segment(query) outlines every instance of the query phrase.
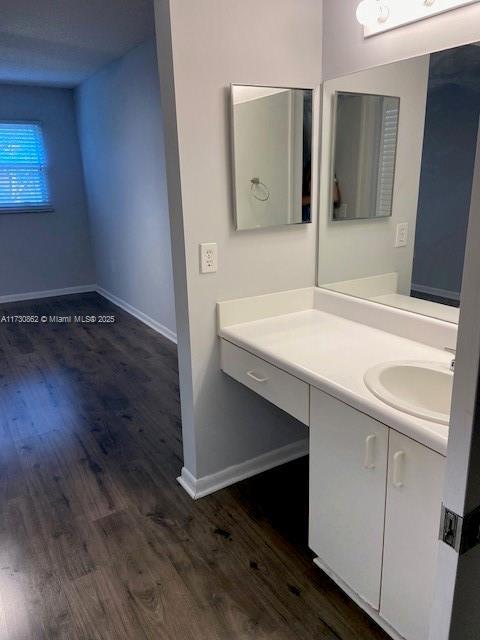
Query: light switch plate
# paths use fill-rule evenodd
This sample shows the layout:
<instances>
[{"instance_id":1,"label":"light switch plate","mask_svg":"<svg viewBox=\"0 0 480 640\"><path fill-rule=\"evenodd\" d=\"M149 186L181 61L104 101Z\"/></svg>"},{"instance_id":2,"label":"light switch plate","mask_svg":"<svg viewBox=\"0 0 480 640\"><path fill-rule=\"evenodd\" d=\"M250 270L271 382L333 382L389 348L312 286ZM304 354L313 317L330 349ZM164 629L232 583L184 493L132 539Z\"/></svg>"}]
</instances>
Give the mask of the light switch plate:
<instances>
[{"instance_id":1,"label":"light switch plate","mask_svg":"<svg viewBox=\"0 0 480 640\"><path fill-rule=\"evenodd\" d=\"M216 243L201 243L200 246L200 273L204 274L217 272L218 266L218 247Z\"/></svg>"},{"instance_id":2,"label":"light switch plate","mask_svg":"<svg viewBox=\"0 0 480 640\"><path fill-rule=\"evenodd\" d=\"M395 242L395 248L398 248L407 246L408 240L408 222L399 223L396 227Z\"/></svg>"}]
</instances>

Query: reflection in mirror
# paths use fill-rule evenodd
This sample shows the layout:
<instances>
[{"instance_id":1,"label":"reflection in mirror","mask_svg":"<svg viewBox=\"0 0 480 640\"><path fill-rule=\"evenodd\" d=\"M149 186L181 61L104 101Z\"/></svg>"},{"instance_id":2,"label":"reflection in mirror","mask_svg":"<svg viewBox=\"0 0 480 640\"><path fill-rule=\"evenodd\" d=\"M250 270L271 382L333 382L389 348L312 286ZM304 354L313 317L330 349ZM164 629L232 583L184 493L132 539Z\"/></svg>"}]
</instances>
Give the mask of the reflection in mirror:
<instances>
[{"instance_id":1,"label":"reflection in mirror","mask_svg":"<svg viewBox=\"0 0 480 640\"><path fill-rule=\"evenodd\" d=\"M325 83L322 130L325 142L322 148L318 267L318 286L452 322L458 322L460 297L469 213L480 205L471 201L474 170L480 170L480 158L475 158L480 112L480 45L469 45L372 69ZM334 95L338 92L399 96L401 105L398 122L397 146L390 217L355 218L339 225L331 216L331 160L334 114ZM352 141L371 134L370 130L359 123ZM363 153L358 162L357 171L365 158Z\"/></svg>"},{"instance_id":2,"label":"reflection in mirror","mask_svg":"<svg viewBox=\"0 0 480 640\"><path fill-rule=\"evenodd\" d=\"M346 220L392 216L392 207L400 102L399 97L337 92L335 98L335 126L333 158L333 179L332 220Z\"/></svg>"},{"instance_id":3,"label":"reflection in mirror","mask_svg":"<svg viewBox=\"0 0 480 640\"><path fill-rule=\"evenodd\" d=\"M232 85L233 166L235 198L236 227L240 230L311 222L312 90Z\"/></svg>"}]
</instances>

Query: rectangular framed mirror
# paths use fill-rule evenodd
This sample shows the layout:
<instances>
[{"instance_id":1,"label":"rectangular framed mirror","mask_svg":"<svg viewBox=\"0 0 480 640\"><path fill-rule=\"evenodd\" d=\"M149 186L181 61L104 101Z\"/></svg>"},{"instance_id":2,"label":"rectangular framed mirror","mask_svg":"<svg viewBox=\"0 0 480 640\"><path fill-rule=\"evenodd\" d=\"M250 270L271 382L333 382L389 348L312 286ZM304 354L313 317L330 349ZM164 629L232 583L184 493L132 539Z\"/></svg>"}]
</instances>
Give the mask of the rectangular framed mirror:
<instances>
[{"instance_id":1,"label":"rectangular framed mirror","mask_svg":"<svg viewBox=\"0 0 480 640\"><path fill-rule=\"evenodd\" d=\"M454 323L458 323L466 239L471 207L472 183L475 166L480 160L476 155L480 110L480 45L472 44L377 67L328 81L323 86L322 140L318 257L318 286L334 291ZM382 145L378 146L379 132L371 123L371 117L358 115L365 105L363 96L382 96L385 106L368 107L382 113L382 108L398 112L397 125L392 130L390 160L384 164L392 169L386 179L382 204L385 208L379 214L378 179L375 173L382 163L372 160L371 148L378 149L372 157L381 157ZM349 174L340 164L338 152L339 127L348 127L348 139L351 143L352 155L342 160L353 176L366 175L367 179L357 181L351 196L345 182ZM350 202L363 202L362 208L354 207L354 213L363 213L365 205L376 214L372 216L350 215ZM332 214L336 171L341 197L336 213ZM350 95L355 95L355 104L350 104ZM342 201L348 205L345 212L341 208Z\"/></svg>"},{"instance_id":2,"label":"rectangular framed mirror","mask_svg":"<svg viewBox=\"0 0 480 640\"><path fill-rule=\"evenodd\" d=\"M335 221L388 217L392 215L392 210L400 105L400 97L347 92L335 92L334 103L334 144L332 156L333 187L332 191L331 216Z\"/></svg>"},{"instance_id":3,"label":"rectangular framed mirror","mask_svg":"<svg viewBox=\"0 0 480 640\"><path fill-rule=\"evenodd\" d=\"M312 219L311 203L312 199L311 177L312 173L312 90L261 86L231 85L233 176L235 221L237 231L284 225L292 225L310 223Z\"/></svg>"}]
</instances>

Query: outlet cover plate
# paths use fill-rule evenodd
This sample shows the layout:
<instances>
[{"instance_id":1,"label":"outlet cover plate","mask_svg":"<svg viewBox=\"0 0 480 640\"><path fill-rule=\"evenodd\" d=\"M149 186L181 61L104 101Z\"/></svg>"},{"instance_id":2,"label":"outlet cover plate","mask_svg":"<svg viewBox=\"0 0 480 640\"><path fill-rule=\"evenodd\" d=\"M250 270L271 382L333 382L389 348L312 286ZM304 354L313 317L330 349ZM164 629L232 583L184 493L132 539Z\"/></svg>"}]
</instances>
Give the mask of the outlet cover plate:
<instances>
[{"instance_id":1,"label":"outlet cover plate","mask_svg":"<svg viewBox=\"0 0 480 640\"><path fill-rule=\"evenodd\" d=\"M218 268L218 247L216 243L200 243L200 273L204 274L209 273L213 273L217 272Z\"/></svg>"},{"instance_id":2,"label":"outlet cover plate","mask_svg":"<svg viewBox=\"0 0 480 640\"><path fill-rule=\"evenodd\" d=\"M395 248L405 247L408 243L408 222L404 222L400 223L396 226L395 243Z\"/></svg>"}]
</instances>

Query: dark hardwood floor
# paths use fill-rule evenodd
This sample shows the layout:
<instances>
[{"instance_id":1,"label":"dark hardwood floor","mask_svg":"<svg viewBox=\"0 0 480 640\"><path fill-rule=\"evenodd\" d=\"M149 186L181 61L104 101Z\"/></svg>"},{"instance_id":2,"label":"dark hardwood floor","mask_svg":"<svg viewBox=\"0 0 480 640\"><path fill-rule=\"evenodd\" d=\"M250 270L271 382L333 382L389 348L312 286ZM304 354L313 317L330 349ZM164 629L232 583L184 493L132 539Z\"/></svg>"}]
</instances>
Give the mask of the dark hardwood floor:
<instances>
[{"instance_id":1,"label":"dark hardwood floor","mask_svg":"<svg viewBox=\"0 0 480 640\"><path fill-rule=\"evenodd\" d=\"M193 503L176 482L182 463L182 454L176 350L171 343L95 294L74 296L0 306L0 319L7 314L70 315L115 314L116 324L0 324L0 640L66 639L71 640L383 640L387 638L313 563L307 544L307 460L295 462Z\"/></svg>"}]
</instances>

